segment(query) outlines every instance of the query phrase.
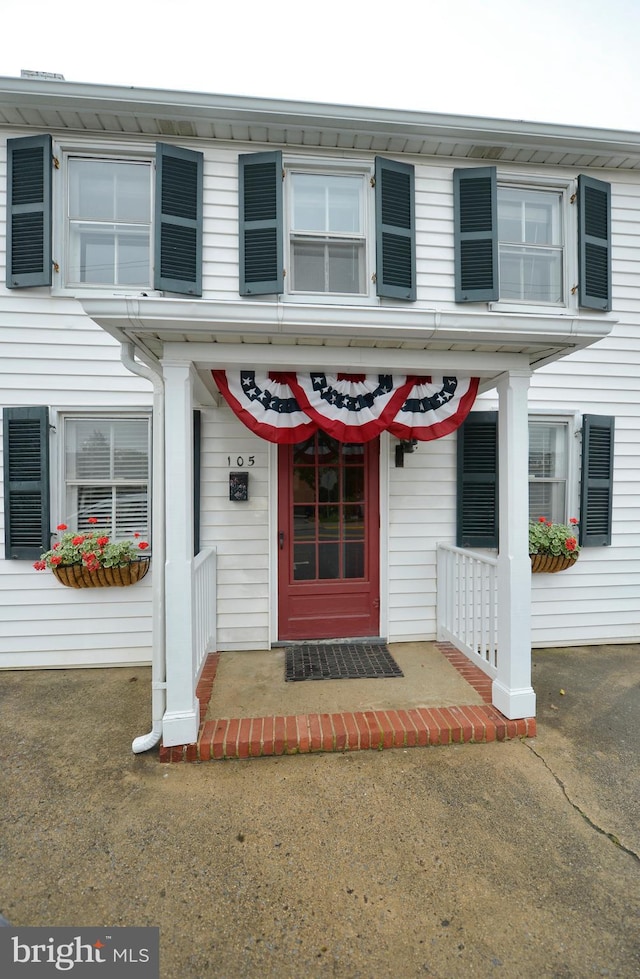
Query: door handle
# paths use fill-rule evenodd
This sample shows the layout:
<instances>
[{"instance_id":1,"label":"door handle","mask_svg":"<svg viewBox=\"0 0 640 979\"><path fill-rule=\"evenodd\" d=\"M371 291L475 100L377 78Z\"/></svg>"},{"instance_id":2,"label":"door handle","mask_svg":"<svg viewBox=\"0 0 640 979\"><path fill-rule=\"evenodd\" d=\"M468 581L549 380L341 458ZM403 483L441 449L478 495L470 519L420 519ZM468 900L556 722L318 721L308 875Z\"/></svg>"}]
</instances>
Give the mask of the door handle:
<instances>
[{"instance_id":1,"label":"door handle","mask_svg":"<svg viewBox=\"0 0 640 979\"><path fill-rule=\"evenodd\" d=\"M281 551L284 547L284 536L285 536L283 531L279 531L279 547Z\"/></svg>"}]
</instances>

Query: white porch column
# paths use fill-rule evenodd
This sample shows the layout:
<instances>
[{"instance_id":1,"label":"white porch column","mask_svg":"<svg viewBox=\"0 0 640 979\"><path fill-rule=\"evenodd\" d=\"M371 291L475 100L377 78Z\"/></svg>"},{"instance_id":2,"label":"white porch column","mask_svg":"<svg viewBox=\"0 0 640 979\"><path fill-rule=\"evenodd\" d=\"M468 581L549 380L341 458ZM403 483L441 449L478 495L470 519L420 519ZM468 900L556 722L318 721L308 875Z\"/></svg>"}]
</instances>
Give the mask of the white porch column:
<instances>
[{"instance_id":1,"label":"white porch column","mask_svg":"<svg viewBox=\"0 0 640 979\"><path fill-rule=\"evenodd\" d=\"M535 695L531 683L531 570L528 549L528 394L530 370L513 370L501 376L497 386L499 398L499 551L497 561L498 616L497 628L498 674L492 685L492 703L509 719L535 716Z\"/></svg>"},{"instance_id":2,"label":"white porch column","mask_svg":"<svg viewBox=\"0 0 640 979\"><path fill-rule=\"evenodd\" d=\"M190 363L162 361L165 388L166 518L166 561L165 584L166 636L166 709L163 720L163 744L169 746L196 742L199 725L199 703L195 695L194 606L193 564L194 556L193 473L193 416L192 403L193 373Z\"/></svg>"}]
</instances>

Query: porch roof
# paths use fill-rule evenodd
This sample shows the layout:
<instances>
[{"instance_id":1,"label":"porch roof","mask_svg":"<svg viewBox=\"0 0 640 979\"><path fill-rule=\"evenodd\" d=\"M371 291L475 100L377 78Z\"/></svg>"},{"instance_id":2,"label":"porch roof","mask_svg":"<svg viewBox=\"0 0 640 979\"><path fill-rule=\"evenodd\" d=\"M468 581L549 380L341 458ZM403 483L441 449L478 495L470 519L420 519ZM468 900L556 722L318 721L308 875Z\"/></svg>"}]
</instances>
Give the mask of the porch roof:
<instances>
[{"instance_id":1,"label":"porch roof","mask_svg":"<svg viewBox=\"0 0 640 979\"><path fill-rule=\"evenodd\" d=\"M440 310L398 306L330 306L281 302L225 301L146 297L80 298L86 314L119 342L133 343L141 355L157 362L167 355L168 348L179 359L193 361L208 385L210 367L225 368L276 365L281 369L335 369L358 372L388 370L410 373L457 373L481 377L483 390L494 387L497 376L510 369L536 369L606 337L616 321L611 314L583 316L540 314L509 315L506 319L479 311Z\"/></svg>"}]
</instances>

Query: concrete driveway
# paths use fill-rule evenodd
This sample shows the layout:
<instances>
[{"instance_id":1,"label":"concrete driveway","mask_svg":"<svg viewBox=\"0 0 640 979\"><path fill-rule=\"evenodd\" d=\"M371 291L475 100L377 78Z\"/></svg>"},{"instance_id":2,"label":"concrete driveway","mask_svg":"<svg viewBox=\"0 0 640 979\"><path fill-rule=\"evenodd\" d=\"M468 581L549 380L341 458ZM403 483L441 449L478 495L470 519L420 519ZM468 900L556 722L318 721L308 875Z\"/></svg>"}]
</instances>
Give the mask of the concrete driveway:
<instances>
[{"instance_id":1,"label":"concrete driveway","mask_svg":"<svg viewBox=\"0 0 640 979\"><path fill-rule=\"evenodd\" d=\"M156 752L133 757L131 739L149 729L149 669L123 669L0 673L0 733L3 749L0 803L0 911L15 925L159 925L163 979L335 976L374 979L431 975L445 979L496 976L530 979L600 976L635 977L640 973L640 834L638 826L640 646L535 651L534 683L539 697L538 737L532 741L269 758L184 765L161 765Z\"/></svg>"}]
</instances>

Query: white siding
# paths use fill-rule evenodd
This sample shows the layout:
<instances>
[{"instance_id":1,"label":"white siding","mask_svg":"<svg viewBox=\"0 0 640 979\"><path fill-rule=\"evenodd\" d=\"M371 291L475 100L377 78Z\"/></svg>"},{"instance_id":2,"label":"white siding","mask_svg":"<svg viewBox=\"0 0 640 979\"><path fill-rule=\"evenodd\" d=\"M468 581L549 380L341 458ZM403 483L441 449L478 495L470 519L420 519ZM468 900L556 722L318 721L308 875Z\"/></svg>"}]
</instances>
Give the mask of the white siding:
<instances>
[{"instance_id":1,"label":"white siding","mask_svg":"<svg viewBox=\"0 0 640 979\"><path fill-rule=\"evenodd\" d=\"M389 620L388 637L390 641L405 641L436 637L436 547L439 542L451 542L455 537L455 436L448 436L431 442L419 443L414 453L404 455L404 468L395 468L394 439L389 456L389 532L388 557L389 595Z\"/></svg>"},{"instance_id":2,"label":"white siding","mask_svg":"<svg viewBox=\"0 0 640 979\"><path fill-rule=\"evenodd\" d=\"M72 666L97 666L148 663L151 655L151 574L132 588L74 589L60 585L50 572L35 572L31 562L4 560L4 543L0 549L0 668L30 668ZM53 410L88 410L151 407L150 384L127 371L119 361L119 345L88 319L74 300L0 290L0 384L2 407L47 405ZM0 443L0 541L4 542L3 468ZM57 471L58 436L54 430L51 437L52 475ZM60 518L54 506L51 525L55 527Z\"/></svg>"},{"instance_id":3,"label":"white siding","mask_svg":"<svg viewBox=\"0 0 640 979\"><path fill-rule=\"evenodd\" d=\"M270 637L270 599L269 561L270 555L269 516L269 444L252 433L225 407L202 411L201 525L201 546L215 545L217 549L218 571L217 633L219 650L268 648ZM229 500L229 474L232 470L249 472L249 501L241 503ZM251 456L255 464L248 464Z\"/></svg>"}]
</instances>

